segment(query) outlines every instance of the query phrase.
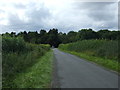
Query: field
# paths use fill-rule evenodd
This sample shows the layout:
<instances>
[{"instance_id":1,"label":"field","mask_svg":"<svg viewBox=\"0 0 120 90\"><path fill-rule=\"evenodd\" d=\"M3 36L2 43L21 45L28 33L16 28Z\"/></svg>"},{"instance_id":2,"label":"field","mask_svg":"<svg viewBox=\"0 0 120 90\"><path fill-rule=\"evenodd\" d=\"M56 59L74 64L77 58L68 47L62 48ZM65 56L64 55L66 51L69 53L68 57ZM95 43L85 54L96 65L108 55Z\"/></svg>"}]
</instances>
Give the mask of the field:
<instances>
[{"instance_id":1,"label":"field","mask_svg":"<svg viewBox=\"0 0 120 90\"><path fill-rule=\"evenodd\" d=\"M37 83L36 79L37 77L32 79L29 77L33 77L34 74L33 75L29 73L31 72L32 73L38 73L38 75L41 76L41 81L41 82L45 81L43 82L45 83L41 83L39 87L48 87L48 83L50 82L51 66L52 59L52 53L50 50L50 46L48 45L34 44L26 43L22 38L18 37L3 37L2 44L2 72L3 75L2 80L3 88L17 88L21 87L18 83L22 83L21 85L25 84L24 85L26 86L22 86L22 87L26 87L28 88L33 86L27 84L31 81L28 80L32 80L36 82ZM30 70L35 68L38 67L39 67L39 73L38 72L34 70L33 72ZM41 73L47 75L42 78L42 76L39 74ZM46 64L48 66L44 67L46 62L50 63L50 65ZM25 80L24 78L19 76L26 75L26 79ZM43 81L47 77L48 80ZM24 79L24 84L23 81L19 81L22 80ZM46 52L50 51L49 53ZM48 58L49 55L49 60ZM48 69L49 67L50 69ZM28 72L29 74L27 74ZM47 60L49 61L46 61Z\"/></svg>"},{"instance_id":2,"label":"field","mask_svg":"<svg viewBox=\"0 0 120 90\"><path fill-rule=\"evenodd\" d=\"M66 44L62 44L59 46L59 50L60 49L62 50L78 56L87 60L89 60L96 63L108 68L114 70L114 71L118 71L118 58L119 60L118 53L118 41L112 40L82 40L84 41L80 41L73 43Z\"/></svg>"}]
</instances>

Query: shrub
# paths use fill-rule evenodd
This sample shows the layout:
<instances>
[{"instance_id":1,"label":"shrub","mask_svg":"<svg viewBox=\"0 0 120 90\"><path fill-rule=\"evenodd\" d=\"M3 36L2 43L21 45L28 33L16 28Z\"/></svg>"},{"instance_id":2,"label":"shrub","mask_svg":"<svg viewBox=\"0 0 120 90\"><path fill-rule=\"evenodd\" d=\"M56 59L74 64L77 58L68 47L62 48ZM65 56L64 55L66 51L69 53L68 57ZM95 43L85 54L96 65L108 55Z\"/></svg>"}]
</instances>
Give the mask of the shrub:
<instances>
[{"instance_id":1,"label":"shrub","mask_svg":"<svg viewBox=\"0 0 120 90\"><path fill-rule=\"evenodd\" d=\"M3 37L2 44L2 49L3 53L2 54L2 60L3 66L2 64L2 69L3 73L2 71L3 76L2 79L3 87L15 87L15 83L14 85L13 81L17 75L18 74L25 71L27 69L32 66L36 63L38 62L38 58L42 57L49 49L50 51L50 46L48 45L39 45L27 43L21 38L17 37L18 38L14 37Z\"/></svg>"}]
</instances>

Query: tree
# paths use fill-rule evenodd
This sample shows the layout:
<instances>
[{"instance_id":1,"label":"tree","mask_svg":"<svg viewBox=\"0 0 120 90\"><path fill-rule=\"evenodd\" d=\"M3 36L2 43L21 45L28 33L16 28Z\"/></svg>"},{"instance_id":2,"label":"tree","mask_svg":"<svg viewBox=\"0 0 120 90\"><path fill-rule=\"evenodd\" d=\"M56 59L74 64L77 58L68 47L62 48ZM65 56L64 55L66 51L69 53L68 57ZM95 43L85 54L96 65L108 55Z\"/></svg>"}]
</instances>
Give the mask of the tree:
<instances>
[{"instance_id":1,"label":"tree","mask_svg":"<svg viewBox=\"0 0 120 90\"><path fill-rule=\"evenodd\" d=\"M15 32L11 32L10 36L13 37L17 36L16 35L16 33Z\"/></svg>"},{"instance_id":2,"label":"tree","mask_svg":"<svg viewBox=\"0 0 120 90\"><path fill-rule=\"evenodd\" d=\"M40 33L38 37L38 42L41 44L47 44L48 42L47 43L48 35L46 31L47 30L40 30Z\"/></svg>"},{"instance_id":3,"label":"tree","mask_svg":"<svg viewBox=\"0 0 120 90\"><path fill-rule=\"evenodd\" d=\"M58 36L58 29L53 29L55 28L51 29L50 30L48 33L49 37L48 38L48 42L51 46L58 47L58 46L61 42Z\"/></svg>"},{"instance_id":4,"label":"tree","mask_svg":"<svg viewBox=\"0 0 120 90\"><path fill-rule=\"evenodd\" d=\"M77 32L71 31L70 32L69 31L67 35L68 41L69 43L74 42L75 42L80 38L77 38Z\"/></svg>"},{"instance_id":5,"label":"tree","mask_svg":"<svg viewBox=\"0 0 120 90\"><path fill-rule=\"evenodd\" d=\"M38 34L37 30L36 32L28 32L27 38L28 40L28 42L33 43L37 43Z\"/></svg>"},{"instance_id":6,"label":"tree","mask_svg":"<svg viewBox=\"0 0 120 90\"><path fill-rule=\"evenodd\" d=\"M83 29L79 31L79 34L81 35L79 35L81 39L81 40L88 39L97 39L98 37L97 33L91 29Z\"/></svg>"},{"instance_id":7,"label":"tree","mask_svg":"<svg viewBox=\"0 0 120 90\"><path fill-rule=\"evenodd\" d=\"M99 36L99 39L110 39L110 31L107 29L103 30L100 30L97 32Z\"/></svg>"},{"instance_id":8,"label":"tree","mask_svg":"<svg viewBox=\"0 0 120 90\"><path fill-rule=\"evenodd\" d=\"M61 43L65 44L69 42L68 38L66 33L64 33L60 32L59 34L59 38L61 42Z\"/></svg>"}]
</instances>

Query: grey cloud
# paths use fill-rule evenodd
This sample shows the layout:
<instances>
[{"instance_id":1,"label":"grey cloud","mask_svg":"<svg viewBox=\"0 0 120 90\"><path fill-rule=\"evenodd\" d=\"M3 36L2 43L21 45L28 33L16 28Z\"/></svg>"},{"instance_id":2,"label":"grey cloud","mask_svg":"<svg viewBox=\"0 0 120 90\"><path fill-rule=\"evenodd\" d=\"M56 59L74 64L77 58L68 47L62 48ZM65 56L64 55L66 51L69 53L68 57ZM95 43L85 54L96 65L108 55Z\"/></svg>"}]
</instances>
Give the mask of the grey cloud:
<instances>
[{"instance_id":1,"label":"grey cloud","mask_svg":"<svg viewBox=\"0 0 120 90\"><path fill-rule=\"evenodd\" d=\"M113 19L115 18L115 14L114 16L115 11L113 11L111 7L113 7L110 5L113 5L114 8L115 6L113 2L87 2L83 3L77 4L78 6L77 5L78 9L82 9L85 10L85 11L88 16L89 17L93 19L98 21L102 21L103 19L103 21ZM117 2L116 5L117 7Z\"/></svg>"},{"instance_id":2,"label":"grey cloud","mask_svg":"<svg viewBox=\"0 0 120 90\"><path fill-rule=\"evenodd\" d=\"M96 11L90 11L92 12L88 13L89 17L90 17L95 20L98 21L104 21L114 19L116 17L112 14L109 13L112 13L108 11L107 13L106 10L102 11L103 10L98 10Z\"/></svg>"},{"instance_id":3,"label":"grey cloud","mask_svg":"<svg viewBox=\"0 0 120 90\"><path fill-rule=\"evenodd\" d=\"M88 14L90 17L92 17L94 20L97 20L97 21L106 21L106 20L108 21L115 18L115 17L114 13L116 12L109 9L109 5L113 3L108 3L108 5L106 5L107 3L106 4L102 4L102 5L101 4L96 4L99 5L95 8L95 10L94 9L92 11L89 12L89 14ZM103 5L103 6L102 6ZM99 7L98 7L99 6ZM107 6L107 7L106 7Z\"/></svg>"},{"instance_id":4,"label":"grey cloud","mask_svg":"<svg viewBox=\"0 0 120 90\"><path fill-rule=\"evenodd\" d=\"M89 11L94 10L96 11L102 9L103 10L110 7L107 7L112 4L114 4L114 2L81 2L77 3L79 2L74 2L73 4L74 6L73 7L77 9L87 10L91 10Z\"/></svg>"},{"instance_id":5,"label":"grey cloud","mask_svg":"<svg viewBox=\"0 0 120 90\"><path fill-rule=\"evenodd\" d=\"M97 27L93 25L94 27L92 28L101 28L99 27L104 28L105 28L105 27L109 29L116 28L117 28L117 17L116 19L117 15L117 3L111 2L86 2L82 3L73 3L76 5L73 7L79 10L84 10L84 14L86 14L91 20L92 18L91 23L94 22L103 22L103 24L107 26L103 27L99 26Z\"/></svg>"},{"instance_id":6,"label":"grey cloud","mask_svg":"<svg viewBox=\"0 0 120 90\"><path fill-rule=\"evenodd\" d=\"M44 8L44 5L41 5L40 8L35 7L35 4L33 7L29 8L31 5L27 8L29 9L26 9L25 15L29 20L27 22L23 20L21 20L17 14L9 14L9 19L8 17L9 24L8 28L14 30L18 31L21 30L38 30L45 27L45 19L49 18L50 16L49 8L48 10L45 6ZM47 21L46 22L47 24Z\"/></svg>"},{"instance_id":7,"label":"grey cloud","mask_svg":"<svg viewBox=\"0 0 120 90\"><path fill-rule=\"evenodd\" d=\"M42 7L38 9L34 8L32 10L28 10L26 13L27 17L30 18L31 21L29 22L39 23L43 22L41 21L44 20L49 17L50 17L50 14L49 9L45 8L46 7Z\"/></svg>"},{"instance_id":8,"label":"grey cloud","mask_svg":"<svg viewBox=\"0 0 120 90\"><path fill-rule=\"evenodd\" d=\"M21 9L25 9L26 7L27 6L22 4L22 3L19 3L12 5L16 8Z\"/></svg>"},{"instance_id":9,"label":"grey cloud","mask_svg":"<svg viewBox=\"0 0 120 90\"><path fill-rule=\"evenodd\" d=\"M25 24L25 22L21 20L20 19L17 14L9 14L8 18L9 24L9 25L14 26L20 25L19 26L23 24Z\"/></svg>"}]
</instances>

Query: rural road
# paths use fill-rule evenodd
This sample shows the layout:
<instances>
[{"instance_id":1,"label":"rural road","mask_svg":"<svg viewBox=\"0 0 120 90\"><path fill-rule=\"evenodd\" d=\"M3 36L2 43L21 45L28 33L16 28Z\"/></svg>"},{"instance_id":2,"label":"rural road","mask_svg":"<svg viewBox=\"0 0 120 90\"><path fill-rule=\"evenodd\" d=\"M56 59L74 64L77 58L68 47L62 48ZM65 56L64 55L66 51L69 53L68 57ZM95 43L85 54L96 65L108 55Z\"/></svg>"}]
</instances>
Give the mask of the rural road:
<instances>
[{"instance_id":1,"label":"rural road","mask_svg":"<svg viewBox=\"0 0 120 90\"><path fill-rule=\"evenodd\" d=\"M81 59L76 56L66 53L62 52L55 48L54 50L53 48L54 54L54 59L55 65L54 63L55 67L53 68L55 68L53 84L54 89L55 87L64 88L118 88L118 75L99 66L90 62Z\"/></svg>"}]
</instances>

